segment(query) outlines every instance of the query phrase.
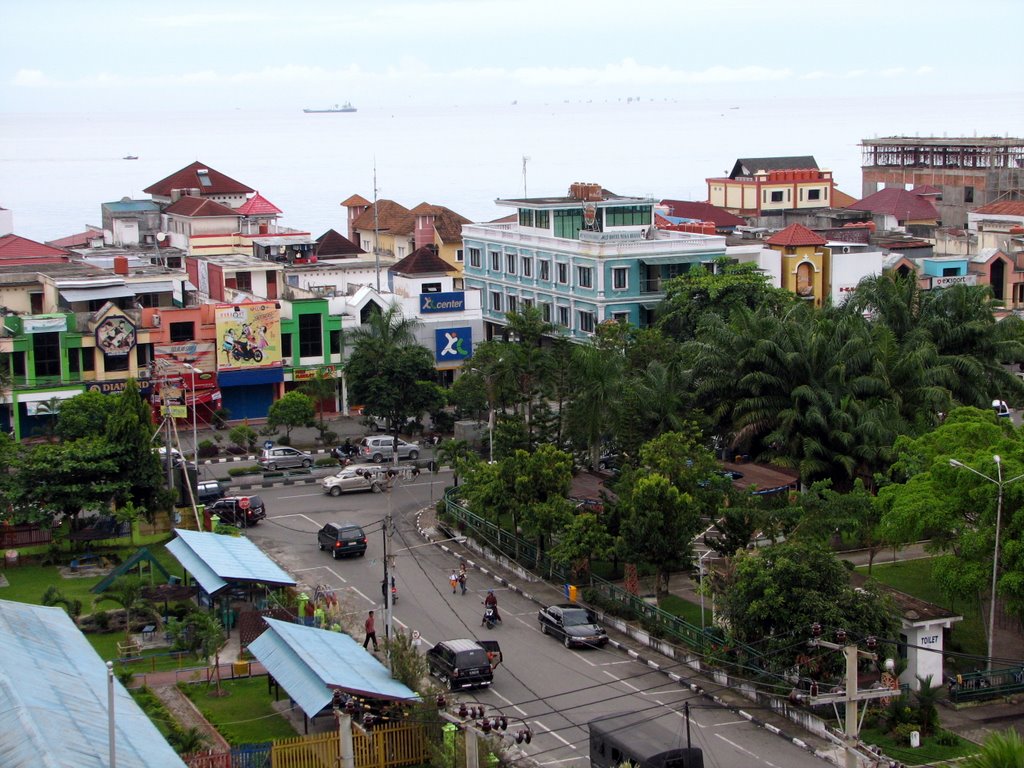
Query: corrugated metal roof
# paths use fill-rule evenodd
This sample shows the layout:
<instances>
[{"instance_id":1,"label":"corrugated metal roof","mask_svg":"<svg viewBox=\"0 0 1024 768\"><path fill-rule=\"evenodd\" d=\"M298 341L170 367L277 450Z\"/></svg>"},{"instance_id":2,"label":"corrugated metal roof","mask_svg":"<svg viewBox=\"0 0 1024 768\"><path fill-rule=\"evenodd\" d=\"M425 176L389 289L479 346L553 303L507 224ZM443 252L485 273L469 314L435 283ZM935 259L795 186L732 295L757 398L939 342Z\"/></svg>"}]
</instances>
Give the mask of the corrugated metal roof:
<instances>
[{"instance_id":1,"label":"corrugated metal roof","mask_svg":"<svg viewBox=\"0 0 1024 768\"><path fill-rule=\"evenodd\" d=\"M347 634L266 618L269 629L248 645L249 650L308 716L313 717L331 702L333 689L337 688L359 696L394 700L419 698L416 693L403 684L391 678L387 668Z\"/></svg>"},{"instance_id":2,"label":"corrugated metal roof","mask_svg":"<svg viewBox=\"0 0 1024 768\"><path fill-rule=\"evenodd\" d=\"M282 585L292 586L297 584L289 575L247 538L203 532L175 529L177 538L167 544L167 548L208 594L214 594L227 586L228 582L255 582L277 586Z\"/></svg>"},{"instance_id":3,"label":"corrugated metal roof","mask_svg":"<svg viewBox=\"0 0 1024 768\"><path fill-rule=\"evenodd\" d=\"M109 764L108 720L108 686L106 665L62 608L39 606L0 600L0 655L5 660L0 670L0 764L8 768L102 768ZM120 683L114 679L115 753L118 768L142 768L185 765Z\"/></svg>"}]
</instances>

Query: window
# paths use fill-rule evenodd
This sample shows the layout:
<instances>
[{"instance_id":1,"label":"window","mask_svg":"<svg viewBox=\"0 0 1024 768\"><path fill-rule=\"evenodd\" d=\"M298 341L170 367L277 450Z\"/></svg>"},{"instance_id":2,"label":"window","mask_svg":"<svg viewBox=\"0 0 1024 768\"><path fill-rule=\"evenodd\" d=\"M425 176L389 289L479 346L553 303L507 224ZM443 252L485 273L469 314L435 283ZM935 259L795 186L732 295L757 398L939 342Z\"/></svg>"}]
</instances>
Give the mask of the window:
<instances>
[{"instance_id":1,"label":"window","mask_svg":"<svg viewBox=\"0 0 1024 768\"><path fill-rule=\"evenodd\" d=\"M557 274L558 278L557 282L561 284L568 284L568 265L563 263L557 263Z\"/></svg>"},{"instance_id":2,"label":"window","mask_svg":"<svg viewBox=\"0 0 1024 768\"><path fill-rule=\"evenodd\" d=\"M236 272L235 279L236 277L236 289L251 292L252 290L252 282L251 273L247 271Z\"/></svg>"},{"instance_id":3,"label":"window","mask_svg":"<svg viewBox=\"0 0 1024 768\"><path fill-rule=\"evenodd\" d=\"M500 253L493 250L490 254L491 271L496 272L500 272L501 266Z\"/></svg>"},{"instance_id":4,"label":"window","mask_svg":"<svg viewBox=\"0 0 1024 768\"><path fill-rule=\"evenodd\" d=\"M807 199L815 201L820 200L822 196L822 190L818 189L808 189L807 192Z\"/></svg>"},{"instance_id":5,"label":"window","mask_svg":"<svg viewBox=\"0 0 1024 768\"><path fill-rule=\"evenodd\" d=\"M104 356L104 368L106 372L120 372L129 370L130 356L126 354L117 356Z\"/></svg>"},{"instance_id":6,"label":"window","mask_svg":"<svg viewBox=\"0 0 1024 768\"><path fill-rule=\"evenodd\" d=\"M479 248L469 248L469 263L471 267L476 268L480 268L481 264L481 252Z\"/></svg>"},{"instance_id":7,"label":"window","mask_svg":"<svg viewBox=\"0 0 1024 768\"><path fill-rule=\"evenodd\" d=\"M456 249L456 263L464 263L464 249Z\"/></svg>"},{"instance_id":8,"label":"window","mask_svg":"<svg viewBox=\"0 0 1024 768\"><path fill-rule=\"evenodd\" d=\"M532 277L532 259L528 257L523 257L522 259L521 270L522 276L527 278Z\"/></svg>"},{"instance_id":9,"label":"window","mask_svg":"<svg viewBox=\"0 0 1024 768\"><path fill-rule=\"evenodd\" d=\"M522 298L522 302L524 309L528 309L534 307L534 300L530 298Z\"/></svg>"},{"instance_id":10,"label":"window","mask_svg":"<svg viewBox=\"0 0 1024 768\"><path fill-rule=\"evenodd\" d=\"M282 358L287 359L292 357L292 334L288 333L281 333L282 349Z\"/></svg>"},{"instance_id":11,"label":"window","mask_svg":"<svg viewBox=\"0 0 1024 768\"><path fill-rule=\"evenodd\" d=\"M569 307L559 306L558 309L558 324L565 327L569 327Z\"/></svg>"},{"instance_id":12,"label":"window","mask_svg":"<svg viewBox=\"0 0 1024 768\"><path fill-rule=\"evenodd\" d=\"M362 244L361 246L362 250L368 253L371 252L370 242L368 238L366 239L362 239Z\"/></svg>"},{"instance_id":13,"label":"window","mask_svg":"<svg viewBox=\"0 0 1024 768\"><path fill-rule=\"evenodd\" d=\"M552 311L551 313L552 305L546 302L540 302L539 307L541 312L542 320L546 323L550 323L552 319Z\"/></svg>"},{"instance_id":14,"label":"window","mask_svg":"<svg viewBox=\"0 0 1024 768\"><path fill-rule=\"evenodd\" d=\"M438 293L442 291L442 286L440 282L436 283L426 283L422 284L421 289L421 293Z\"/></svg>"},{"instance_id":15,"label":"window","mask_svg":"<svg viewBox=\"0 0 1024 768\"><path fill-rule=\"evenodd\" d=\"M507 298L507 311L510 313L514 313L518 311L518 297L510 294Z\"/></svg>"},{"instance_id":16,"label":"window","mask_svg":"<svg viewBox=\"0 0 1024 768\"><path fill-rule=\"evenodd\" d=\"M35 368L35 376L40 377L59 377L61 373L61 358L59 333L40 333L32 334Z\"/></svg>"},{"instance_id":17,"label":"window","mask_svg":"<svg viewBox=\"0 0 1024 768\"><path fill-rule=\"evenodd\" d=\"M95 370L95 348L83 347L81 351L82 369L83 372L91 372Z\"/></svg>"},{"instance_id":18,"label":"window","mask_svg":"<svg viewBox=\"0 0 1024 768\"><path fill-rule=\"evenodd\" d=\"M516 275L516 262L517 258L515 254L509 252L506 256L506 272L511 275Z\"/></svg>"},{"instance_id":19,"label":"window","mask_svg":"<svg viewBox=\"0 0 1024 768\"><path fill-rule=\"evenodd\" d=\"M629 269L628 267L614 267L612 270L612 281L614 290L625 290L629 287L628 283Z\"/></svg>"},{"instance_id":20,"label":"window","mask_svg":"<svg viewBox=\"0 0 1024 768\"><path fill-rule=\"evenodd\" d=\"M604 213L606 226L648 226L651 222L652 207L648 205L631 205L629 206L617 206L604 209Z\"/></svg>"},{"instance_id":21,"label":"window","mask_svg":"<svg viewBox=\"0 0 1024 768\"><path fill-rule=\"evenodd\" d=\"M578 311L578 324L579 330L588 333L593 333L595 324L595 316L593 312L587 311Z\"/></svg>"},{"instance_id":22,"label":"window","mask_svg":"<svg viewBox=\"0 0 1024 768\"><path fill-rule=\"evenodd\" d=\"M321 324L321 315L312 313L300 315L298 319L299 339L299 357L319 357L323 355Z\"/></svg>"},{"instance_id":23,"label":"window","mask_svg":"<svg viewBox=\"0 0 1024 768\"><path fill-rule=\"evenodd\" d=\"M194 322L171 322L169 328L170 342L180 342L191 341L195 339Z\"/></svg>"},{"instance_id":24,"label":"window","mask_svg":"<svg viewBox=\"0 0 1024 768\"><path fill-rule=\"evenodd\" d=\"M964 203L974 203L974 186L964 186Z\"/></svg>"},{"instance_id":25,"label":"window","mask_svg":"<svg viewBox=\"0 0 1024 768\"><path fill-rule=\"evenodd\" d=\"M518 212L519 224L521 226L530 227L534 227L534 211L530 209L524 209L520 208Z\"/></svg>"},{"instance_id":26,"label":"window","mask_svg":"<svg viewBox=\"0 0 1024 768\"><path fill-rule=\"evenodd\" d=\"M464 278L453 278L453 290L464 290Z\"/></svg>"},{"instance_id":27,"label":"window","mask_svg":"<svg viewBox=\"0 0 1024 768\"><path fill-rule=\"evenodd\" d=\"M545 210L535 211L534 226L537 228L549 229L550 225L550 212Z\"/></svg>"},{"instance_id":28,"label":"window","mask_svg":"<svg viewBox=\"0 0 1024 768\"><path fill-rule=\"evenodd\" d=\"M583 225L583 214L582 210L576 209L571 210L556 210L554 213L554 236L569 239L578 239L578 234Z\"/></svg>"},{"instance_id":29,"label":"window","mask_svg":"<svg viewBox=\"0 0 1024 768\"><path fill-rule=\"evenodd\" d=\"M593 288L592 272L592 268L579 266L581 267L577 267L577 281L580 288Z\"/></svg>"},{"instance_id":30,"label":"window","mask_svg":"<svg viewBox=\"0 0 1024 768\"><path fill-rule=\"evenodd\" d=\"M331 355L337 355L341 354L341 330L331 330L329 333L329 350Z\"/></svg>"},{"instance_id":31,"label":"window","mask_svg":"<svg viewBox=\"0 0 1024 768\"><path fill-rule=\"evenodd\" d=\"M623 324L628 324L630 320L630 312L612 312L612 319L616 322Z\"/></svg>"},{"instance_id":32,"label":"window","mask_svg":"<svg viewBox=\"0 0 1024 768\"><path fill-rule=\"evenodd\" d=\"M771 202L776 203L783 201L783 191L779 190L777 191L773 191L769 194L771 194Z\"/></svg>"},{"instance_id":33,"label":"window","mask_svg":"<svg viewBox=\"0 0 1024 768\"><path fill-rule=\"evenodd\" d=\"M397 258L401 259L406 256L406 246L397 246Z\"/></svg>"},{"instance_id":34,"label":"window","mask_svg":"<svg viewBox=\"0 0 1024 768\"><path fill-rule=\"evenodd\" d=\"M490 295L491 295L491 310L497 312L502 312L502 294L496 291L492 291Z\"/></svg>"},{"instance_id":35,"label":"window","mask_svg":"<svg viewBox=\"0 0 1024 768\"><path fill-rule=\"evenodd\" d=\"M539 279L543 281L550 281L550 262L545 260L538 261L539 271Z\"/></svg>"},{"instance_id":36,"label":"window","mask_svg":"<svg viewBox=\"0 0 1024 768\"><path fill-rule=\"evenodd\" d=\"M68 350L67 354L68 360L68 366L69 374L73 375L79 373L79 368L80 354L81 350L73 348Z\"/></svg>"}]
</instances>

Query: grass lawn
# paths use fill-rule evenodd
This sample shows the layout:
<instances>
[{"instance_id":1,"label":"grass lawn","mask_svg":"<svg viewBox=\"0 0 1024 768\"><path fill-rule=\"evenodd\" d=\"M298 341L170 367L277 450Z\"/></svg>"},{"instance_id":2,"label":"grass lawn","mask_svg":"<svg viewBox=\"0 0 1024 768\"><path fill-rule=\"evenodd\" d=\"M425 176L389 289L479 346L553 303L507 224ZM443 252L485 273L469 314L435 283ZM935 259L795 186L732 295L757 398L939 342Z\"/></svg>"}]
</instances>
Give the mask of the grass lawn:
<instances>
[{"instance_id":1,"label":"grass lawn","mask_svg":"<svg viewBox=\"0 0 1024 768\"><path fill-rule=\"evenodd\" d=\"M659 601L659 608L697 627L702 626L700 605L670 594ZM703 626L710 627L712 622L712 616L709 603L704 608L704 619Z\"/></svg>"},{"instance_id":2,"label":"grass lawn","mask_svg":"<svg viewBox=\"0 0 1024 768\"><path fill-rule=\"evenodd\" d=\"M871 572L871 577L898 590L948 609L963 617L963 621L952 624L949 650L985 657L987 651L984 622L979 612L979 607L965 602L951 603L942 594L931 575L932 561L927 558L878 564L877 560ZM972 670L974 665L964 662L968 665L963 671ZM866 568L858 568L860 572L866 574Z\"/></svg>"},{"instance_id":3,"label":"grass lawn","mask_svg":"<svg viewBox=\"0 0 1024 768\"><path fill-rule=\"evenodd\" d=\"M179 687L232 746L250 743L259 743L284 738L292 738L299 735L289 722L272 708L273 696L268 690L267 676L222 681L221 688L229 695L216 697L216 687L204 683L190 684L180 683Z\"/></svg>"},{"instance_id":4,"label":"grass lawn","mask_svg":"<svg viewBox=\"0 0 1024 768\"><path fill-rule=\"evenodd\" d=\"M933 764L973 754L979 751L979 747L966 739L961 739L958 746L944 746L937 743L934 737L922 737L920 747L915 749L897 742L887 734L878 729L864 728L859 735L865 743L880 746L887 757L909 765Z\"/></svg>"}]
</instances>

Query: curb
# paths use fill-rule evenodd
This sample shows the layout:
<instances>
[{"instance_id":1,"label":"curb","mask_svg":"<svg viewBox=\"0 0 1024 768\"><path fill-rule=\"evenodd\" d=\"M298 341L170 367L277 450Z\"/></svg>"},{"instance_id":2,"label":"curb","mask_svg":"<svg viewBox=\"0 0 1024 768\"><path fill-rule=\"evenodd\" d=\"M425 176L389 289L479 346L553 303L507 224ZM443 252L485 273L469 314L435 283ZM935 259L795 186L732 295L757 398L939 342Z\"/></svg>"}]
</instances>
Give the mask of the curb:
<instances>
[{"instance_id":1,"label":"curb","mask_svg":"<svg viewBox=\"0 0 1024 768\"><path fill-rule=\"evenodd\" d=\"M828 762L833 762L834 758L830 755L820 751L798 737L790 735L774 725L757 718L739 707L724 700L718 695L708 692L704 688L676 673L663 670L660 663L652 659L646 658L636 651L609 637L609 645L624 653L632 659L638 661L654 671L660 672L674 682L707 699L752 723L785 740L804 751ZM434 542L431 536L431 531L423 527L420 522L421 510L416 516L416 527L421 537L429 543L433 543L443 551L456 556L475 570L490 577L509 590L543 607L545 603L503 577L474 561L462 556L445 543Z\"/></svg>"}]
</instances>

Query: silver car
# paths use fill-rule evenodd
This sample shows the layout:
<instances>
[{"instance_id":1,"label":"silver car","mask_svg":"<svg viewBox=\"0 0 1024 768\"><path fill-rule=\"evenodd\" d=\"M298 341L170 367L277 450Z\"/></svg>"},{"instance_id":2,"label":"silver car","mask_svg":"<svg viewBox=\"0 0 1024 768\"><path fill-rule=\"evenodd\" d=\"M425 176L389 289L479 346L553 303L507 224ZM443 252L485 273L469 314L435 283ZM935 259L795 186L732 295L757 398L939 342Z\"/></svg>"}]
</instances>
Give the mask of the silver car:
<instances>
[{"instance_id":1,"label":"silver car","mask_svg":"<svg viewBox=\"0 0 1024 768\"><path fill-rule=\"evenodd\" d=\"M340 471L323 479L322 484L324 492L333 496L339 496L342 492L355 491L366 491L381 492L385 486L384 469L375 467L346 467Z\"/></svg>"},{"instance_id":2,"label":"silver car","mask_svg":"<svg viewBox=\"0 0 1024 768\"><path fill-rule=\"evenodd\" d=\"M362 459L379 463L392 458L394 449L394 440L392 436L378 435L380 436L368 436L361 439L358 444L358 456ZM416 460L419 456L421 447L416 443L409 443L399 438L398 443L398 459Z\"/></svg>"},{"instance_id":3,"label":"silver car","mask_svg":"<svg viewBox=\"0 0 1024 768\"><path fill-rule=\"evenodd\" d=\"M281 468L299 467L306 468L312 467L314 460L313 455L298 450L289 446L276 446L263 451L257 462L261 468L272 471Z\"/></svg>"}]
</instances>

